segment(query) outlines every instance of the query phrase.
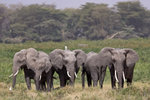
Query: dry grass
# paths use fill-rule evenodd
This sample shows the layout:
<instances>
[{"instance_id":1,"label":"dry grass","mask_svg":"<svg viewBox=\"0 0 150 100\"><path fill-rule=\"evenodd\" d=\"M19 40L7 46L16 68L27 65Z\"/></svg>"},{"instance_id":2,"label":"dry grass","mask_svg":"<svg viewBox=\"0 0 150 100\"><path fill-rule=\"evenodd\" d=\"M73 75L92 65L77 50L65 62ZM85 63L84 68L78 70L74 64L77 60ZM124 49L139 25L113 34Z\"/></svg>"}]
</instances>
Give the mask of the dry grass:
<instances>
[{"instance_id":1,"label":"dry grass","mask_svg":"<svg viewBox=\"0 0 150 100\"><path fill-rule=\"evenodd\" d=\"M150 83L146 82L148 83L136 82L132 84L134 85L130 87L126 87L123 89L118 89L112 90L110 84L104 84L104 88L102 89L101 89L98 87L92 87L88 88L87 85L85 89L82 89L81 84L76 84L74 88L69 86L62 88L54 90L51 92L36 92L34 88L31 90L27 90L27 89L24 83L17 85L16 89L9 91L9 85L11 84L2 83L1 81L0 86L0 100L38 100L150 100ZM57 87L56 85L55 87Z\"/></svg>"}]
</instances>

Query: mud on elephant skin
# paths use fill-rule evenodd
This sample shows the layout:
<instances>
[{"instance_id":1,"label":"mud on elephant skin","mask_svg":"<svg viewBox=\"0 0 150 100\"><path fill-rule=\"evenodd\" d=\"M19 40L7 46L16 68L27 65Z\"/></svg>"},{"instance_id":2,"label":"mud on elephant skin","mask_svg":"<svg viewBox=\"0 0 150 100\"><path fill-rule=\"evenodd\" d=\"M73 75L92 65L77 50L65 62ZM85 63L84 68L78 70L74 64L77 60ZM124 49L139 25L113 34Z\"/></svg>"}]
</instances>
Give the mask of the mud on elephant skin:
<instances>
[{"instance_id":1,"label":"mud on elephant skin","mask_svg":"<svg viewBox=\"0 0 150 100\"><path fill-rule=\"evenodd\" d=\"M13 82L12 86L14 89L16 82L16 77L18 73L20 68L23 68L28 67L26 68L31 70L35 73L34 77L36 88L36 90L39 90L40 88L39 83L41 78L42 72L46 71L44 72L48 73L49 72L52 66L50 60L49 61L49 56L45 53L41 51L37 51L37 50L33 48L28 48L30 49L24 49L16 53L15 54L13 60L13 66L12 70L13 72L11 76L13 77ZM29 78L29 77L26 77L29 79L25 79L29 81L28 82L30 81ZM48 85L46 86L49 86L50 83L47 83ZM49 82L49 80L47 81Z\"/></svg>"}]
</instances>

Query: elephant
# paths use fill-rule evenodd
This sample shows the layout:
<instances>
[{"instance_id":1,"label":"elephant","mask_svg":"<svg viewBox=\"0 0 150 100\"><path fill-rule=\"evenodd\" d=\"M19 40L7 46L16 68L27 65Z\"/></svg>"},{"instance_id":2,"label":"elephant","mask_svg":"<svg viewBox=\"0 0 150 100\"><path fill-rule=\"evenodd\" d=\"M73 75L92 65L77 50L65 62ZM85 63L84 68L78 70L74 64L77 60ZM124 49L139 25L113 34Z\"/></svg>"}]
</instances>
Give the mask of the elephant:
<instances>
[{"instance_id":1,"label":"elephant","mask_svg":"<svg viewBox=\"0 0 150 100\"><path fill-rule=\"evenodd\" d=\"M89 88L92 84L92 80L93 81L93 85L94 87L97 86L97 83L99 79L100 88L101 87L102 89L103 85L104 78L106 71L106 69L109 64L107 61L105 61L106 54L103 52L96 53L94 52L90 52L87 54L87 58L84 66L82 70L82 88L86 87L85 86L85 84L84 80L85 82L84 76L85 78L85 72L87 77L88 86Z\"/></svg>"},{"instance_id":2,"label":"elephant","mask_svg":"<svg viewBox=\"0 0 150 100\"><path fill-rule=\"evenodd\" d=\"M107 47L106 47L102 49L98 54L92 53L87 54L87 57L84 68L82 72L83 76L82 77L82 86L84 89L84 76L86 71L88 83L88 86L91 86L91 80L93 80L93 86L97 86L98 79L99 81L100 86L102 89L107 66L109 66L110 73L111 77L111 84L113 89L116 88L115 82L117 81L119 85L119 87L123 88L124 82L126 78L127 80L127 85L131 84L132 82L134 68L135 64L138 60L139 58L137 53L132 49L126 48L122 49Z\"/></svg>"},{"instance_id":3,"label":"elephant","mask_svg":"<svg viewBox=\"0 0 150 100\"><path fill-rule=\"evenodd\" d=\"M69 84L72 86L74 86L75 78L76 76L77 78L77 74L79 70L80 66L82 66L86 59L86 54L84 53L85 52L79 49L73 51L69 50L56 49L54 50L53 51L49 53L49 55L51 59L50 59L52 64L52 68L51 68L52 70L51 77L53 76L54 72L57 72L59 76L60 82L60 87L62 87L66 86L67 82L67 80L69 80ZM52 82L52 77L51 80Z\"/></svg>"},{"instance_id":4,"label":"elephant","mask_svg":"<svg viewBox=\"0 0 150 100\"><path fill-rule=\"evenodd\" d=\"M132 83L134 68L136 63L139 59L139 57L135 50L128 48L124 48L122 49L118 48L114 49L110 48L108 48L105 50L103 50L107 52L107 51L111 54L110 56L112 60L112 64L113 63L111 67L109 67L110 71L111 77L112 88L116 88L115 82L117 81L118 82L118 86L119 88L123 88L124 86L124 82L127 81L127 86L131 85Z\"/></svg>"},{"instance_id":5,"label":"elephant","mask_svg":"<svg viewBox=\"0 0 150 100\"><path fill-rule=\"evenodd\" d=\"M25 49L18 51L20 52L15 53L13 60L13 66L12 70L13 72L11 76L13 77L13 82L12 86L14 89L16 82L16 77L18 73L20 68L23 69L24 69L26 83L28 88L30 89L31 88L31 84L30 79L34 79L35 80L36 90L40 90L40 82L42 75L43 71L44 72L48 75L46 75L47 84L47 88L50 89L50 83L49 76L50 78L49 74L51 71L52 63L51 65L50 59L48 55L48 54L45 53L41 51L37 51L36 49L32 48L27 48L29 49Z\"/></svg>"}]
</instances>

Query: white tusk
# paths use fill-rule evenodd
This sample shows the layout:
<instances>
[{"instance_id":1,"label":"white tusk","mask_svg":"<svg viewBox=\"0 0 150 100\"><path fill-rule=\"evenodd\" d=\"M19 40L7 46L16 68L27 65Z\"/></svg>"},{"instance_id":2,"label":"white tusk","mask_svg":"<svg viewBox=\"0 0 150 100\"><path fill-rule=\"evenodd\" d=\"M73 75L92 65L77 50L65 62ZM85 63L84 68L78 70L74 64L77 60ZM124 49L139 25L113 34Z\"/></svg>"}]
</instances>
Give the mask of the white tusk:
<instances>
[{"instance_id":1,"label":"white tusk","mask_svg":"<svg viewBox=\"0 0 150 100\"><path fill-rule=\"evenodd\" d=\"M65 46L65 50L67 50L67 46Z\"/></svg>"},{"instance_id":2,"label":"white tusk","mask_svg":"<svg viewBox=\"0 0 150 100\"><path fill-rule=\"evenodd\" d=\"M77 78L77 75L75 71L74 73L76 78Z\"/></svg>"},{"instance_id":3,"label":"white tusk","mask_svg":"<svg viewBox=\"0 0 150 100\"><path fill-rule=\"evenodd\" d=\"M117 76L116 69L115 71L115 78L117 82L119 82Z\"/></svg>"},{"instance_id":4,"label":"white tusk","mask_svg":"<svg viewBox=\"0 0 150 100\"><path fill-rule=\"evenodd\" d=\"M67 74L70 79L71 77L68 70L67 73Z\"/></svg>"},{"instance_id":5,"label":"white tusk","mask_svg":"<svg viewBox=\"0 0 150 100\"><path fill-rule=\"evenodd\" d=\"M13 75L16 76L17 75L19 71L17 69L17 72Z\"/></svg>"},{"instance_id":6,"label":"white tusk","mask_svg":"<svg viewBox=\"0 0 150 100\"><path fill-rule=\"evenodd\" d=\"M123 71L123 79L125 83L125 75Z\"/></svg>"},{"instance_id":7,"label":"white tusk","mask_svg":"<svg viewBox=\"0 0 150 100\"><path fill-rule=\"evenodd\" d=\"M8 77L12 77L14 75L12 74Z\"/></svg>"},{"instance_id":8,"label":"white tusk","mask_svg":"<svg viewBox=\"0 0 150 100\"><path fill-rule=\"evenodd\" d=\"M39 80L40 82L41 79L41 74Z\"/></svg>"},{"instance_id":9,"label":"white tusk","mask_svg":"<svg viewBox=\"0 0 150 100\"><path fill-rule=\"evenodd\" d=\"M12 87L10 87L9 90L12 91Z\"/></svg>"}]
</instances>

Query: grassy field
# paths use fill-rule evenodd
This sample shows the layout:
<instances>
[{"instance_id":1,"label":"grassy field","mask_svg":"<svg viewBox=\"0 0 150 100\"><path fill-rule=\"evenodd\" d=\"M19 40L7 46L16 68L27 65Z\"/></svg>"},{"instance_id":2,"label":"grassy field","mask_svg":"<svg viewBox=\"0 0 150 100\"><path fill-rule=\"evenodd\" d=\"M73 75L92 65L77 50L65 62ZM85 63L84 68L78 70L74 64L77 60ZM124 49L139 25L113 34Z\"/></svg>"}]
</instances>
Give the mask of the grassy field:
<instances>
[{"instance_id":1,"label":"grassy field","mask_svg":"<svg viewBox=\"0 0 150 100\"><path fill-rule=\"evenodd\" d=\"M49 42L39 43L29 42L22 44L0 44L0 100L53 100L75 100L97 100L101 99L106 100L150 100L150 40L146 39L133 39L129 40L113 40L93 41L81 40L75 41L55 42ZM135 50L136 50L139 55L140 59L136 65L134 72L133 85L134 86L128 87L123 88L125 89L119 90L112 90L111 88L110 79L110 75L108 69L107 71L104 84L104 88L103 89L99 89L99 87L93 88L87 88L87 87L83 90L82 91L81 84L81 72L78 73L78 78L76 79L76 83L74 88L70 87L67 87L55 90L50 93L44 92L39 92L35 91L34 84L32 90L28 91L24 82L24 76L22 71L20 71L17 77L17 84L16 88L12 91L8 90L11 85L12 79L8 77L12 72L12 63L13 55L18 51L22 49L32 47L38 50L41 50L47 53L57 48L64 49L65 44L68 48L72 50L77 49L81 49L85 51L87 53L91 51L99 52L103 47L127 48L131 48ZM54 81L54 87L58 87L59 85L59 81L58 79ZM88 44L86 45L78 45L80 44ZM58 76L55 73L56 77Z\"/></svg>"}]
</instances>

